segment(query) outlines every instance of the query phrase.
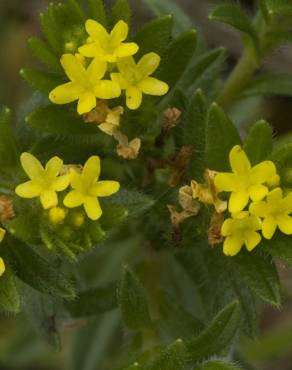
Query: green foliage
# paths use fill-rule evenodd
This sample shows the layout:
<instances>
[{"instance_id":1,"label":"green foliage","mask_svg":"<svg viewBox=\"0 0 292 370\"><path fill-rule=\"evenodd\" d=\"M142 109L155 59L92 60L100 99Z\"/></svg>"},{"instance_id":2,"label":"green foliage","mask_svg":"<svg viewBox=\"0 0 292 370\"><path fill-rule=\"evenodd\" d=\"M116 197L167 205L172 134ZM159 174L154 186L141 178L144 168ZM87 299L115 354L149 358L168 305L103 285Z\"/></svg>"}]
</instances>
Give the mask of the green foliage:
<instances>
[{"instance_id":1,"label":"green foliage","mask_svg":"<svg viewBox=\"0 0 292 370\"><path fill-rule=\"evenodd\" d=\"M30 83L33 88L38 90L48 95L50 91L51 91L57 86L63 83L63 79L58 75L34 69L22 69L20 72L21 76L28 82Z\"/></svg>"},{"instance_id":2,"label":"green foliage","mask_svg":"<svg viewBox=\"0 0 292 370\"><path fill-rule=\"evenodd\" d=\"M148 23L138 32L134 38L134 41L139 45L141 45L137 54L138 58L149 52L155 52L160 55L164 53L166 47L171 39L173 26L173 17L169 15L160 17Z\"/></svg>"},{"instance_id":3,"label":"green foliage","mask_svg":"<svg viewBox=\"0 0 292 370\"><path fill-rule=\"evenodd\" d=\"M36 37L33 37L28 40L28 45L34 57L35 57L41 62L49 67L53 70L57 72L62 72L62 69L59 61L56 55L49 47L45 42L40 39Z\"/></svg>"},{"instance_id":4,"label":"green foliage","mask_svg":"<svg viewBox=\"0 0 292 370\"><path fill-rule=\"evenodd\" d=\"M19 312L20 308L20 298L16 284L15 278L9 266L6 266L6 269L4 273L1 277L0 284L0 307L5 311L17 313L15 312Z\"/></svg>"},{"instance_id":5,"label":"green foliage","mask_svg":"<svg viewBox=\"0 0 292 370\"><path fill-rule=\"evenodd\" d=\"M240 370L240 368L234 364L230 363L228 363L222 360L217 360L219 361L209 361L205 363L201 366L195 369L196 370Z\"/></svg>"},{"instance_id":6,"label":"green foliage","mask_svg":"<svg viewBox=\"0 0 292 370\"><path fill-rule=\"evenodd\" d=\"M258 38L256 30L249 17L240 7L234 4L221 4L216 7L212 12L209 17L212 20L216 20L227 24L237 29L250 37L256 49L258 48Z\"/></svg>"},{"instance_id":7,"label":"green foliage","mask_svg":"<svg viewBox=\"0 0 292 370\"><path fill-rule=\"evenodd\" d=\"M236 301L231 303L222 310L217 315L203 332L197 337L191 340L187 344L187 348L190 353L191 359L195 362L203 360L221 352L231 344L238 329L240 318L240 314L238 302Z\"/></svg>"},{"instance_id":8,"label":"green foliage","mask_svg":"<svg viewBox=\"0 0 292 370\"><path fill-rule=\"evenodd\" d=\"M12 114L9 108L3 108L0 113L0 173L5 169L10 170L15 169L19 162L19 154L16 141L13 134L12 127Z\"/></svg>"},{"instance_id":9,"label":"green foliage","mask_svg":"<svg viewBox=\"0 0 292 370\"><path fill-rule=\"evenodd\" d=\"M75 293L71 283L61 272L56 269L47 261L38 254L29 246L20 242L15 239L11 239L5 246L5 255L7 258L14 273L24 282L43 293L55 295L67 299L74 299Z\"/></svg>"},{"instance_id":10,"label":"green foliage","mask_svg":"<svg viewBox=\"0 0 292 370\"><path fill-rule=\"evenodd\" d=\"M117 0L115 4L112 9L112 25L113 25L120 20L122 20L129 24L130 24L131 20L131 10L130 5L128 0Z\"/></svg>"},{"instance_id":11,"label":"green foliage","mask_svg":"<svg viewBox=\"0 0 292 370\"><path fill-rule=\"evenodd\" d=\"M252 126L244 143L243 147L246 153L252 164L256 164L266 159L272 151L273 147L273 131L270 125L266 121L262 120L257 122Z\"/></svg>"},{"instance_id":12,"label":"green foliage","mask_svg":"<svg viewBox=\"0 0 292 370\"><path fill-rule=\"evenodd\" d=\"M147 327L151 325L151 321L148 306L146 295L143 287L137 277L131 269L124 267L123 274L119 286L117 294L119 305L122 312L124 322L129 328L134 329L141 329Z\"/></svg>"},{"instance_id":13,"label":"green foliage","mask_svg":"<svg viewBox=\"0 0 292 370\"><path fill-rule=\"evenodd\" d=\"M97 21L102 24L102 25L107 26L107 18L105 9L104 5L103 0L88 0L89 5L90 13L91 18Z\"/></svg>"},{"instance_id":14,"label":"green foliage","mask_svg":"<svg viewBox=\"0 0 292 370\"><path fill-rule=\"evenodd\" d=\"M233 146L241 143L239 135L234 125L221 108L215 103L211 107L208 114L206 134L206 159L207 167L214 170L221 171L225 171L229 169L229 153ZM217 140L220 136L221 140Z\"/></svg>"}]
</instances>

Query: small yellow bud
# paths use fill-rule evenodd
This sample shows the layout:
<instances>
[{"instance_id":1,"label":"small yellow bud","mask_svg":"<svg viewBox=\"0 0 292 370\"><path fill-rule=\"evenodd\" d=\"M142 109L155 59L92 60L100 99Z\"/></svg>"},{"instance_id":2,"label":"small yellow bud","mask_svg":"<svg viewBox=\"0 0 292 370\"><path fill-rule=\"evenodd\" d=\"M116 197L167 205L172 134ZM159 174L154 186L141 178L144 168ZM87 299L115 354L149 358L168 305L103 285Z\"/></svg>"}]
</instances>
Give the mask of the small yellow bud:
<instances>
[{"instance_id":1,"label":"small yellow bud","mask_svg":"<svg viewBox=\"0 0 292 370\"><path fill-rule=\"evenodd\" d=\"M83 214L80 212L72 214L71 217L72 224L76 227L80 227L84 224L85 220L84 214Z\"/></svg>"},{"instance_id":2,"label":"small yellow bud","mask_svg":"<svg viewBox=\"0 0 292 370\"><path fill-rule=\"evenodd\" d=\"M75 52L77 48L77 45L73 42L66 42L65 45L65 51L69 53Z\"/></svg>"},{"instance_id":3,"label":"small yellow bud","mask_svg":"<svg viewBox=\"0 0 292 370\"><path fill-rule=\"evenodd\" d=\"M2 241L6 233L6 230L0 227L0 243Z\"/></svg>"},{"instance_id":4,"label":"small yellow bud","mask_svg":"<svg viewBox=\"0 0 292 370\"><path fill-rule=\"evenodd\" d=\"M66 216L66 210L60 207L54 207L49 210L49 218L51 222L51 223L55 224L59 224L63 222Z\"/></svg>"},{"instance_id":5,"label":"small yellow bud","mask_svg":"<svg viewBox=\"0 0 292 370\"><path fill-rule=\"evenodd\" d=\"M5 271L5 264L2 258L0 256L0 275L1 277L4 273Z\"/></svg>"}]
</instances>

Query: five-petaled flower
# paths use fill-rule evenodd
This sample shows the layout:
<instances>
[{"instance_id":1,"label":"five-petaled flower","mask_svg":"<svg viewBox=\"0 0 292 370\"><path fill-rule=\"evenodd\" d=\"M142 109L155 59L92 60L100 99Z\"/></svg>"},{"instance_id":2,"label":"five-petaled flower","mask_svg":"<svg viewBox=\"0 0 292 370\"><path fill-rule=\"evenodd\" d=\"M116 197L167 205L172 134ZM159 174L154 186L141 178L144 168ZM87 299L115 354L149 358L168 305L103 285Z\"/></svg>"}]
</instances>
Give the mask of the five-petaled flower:
<instances>
[{"instance_id":1,"label":"five-petaled flower","mask_svg":"<svg viewBox=\"0 0 292 370\"><path fill-rule=\"evenodd\" d=\"M80 174L76 172L71 175L71 185L73 190L68 193L64 200L64 205L69 208L74 208L83 205L86 213L89 218L93 220L97 220L102 216L102 211L97 197L107 197L117 192L121 185L115 181L98 181L100 173L100 160L98 156L92 156L87 161L84 166L82 173Z\"/></svg>"},{"instance_id":2,"label":"five-petaled flower","mask_svg":"<svg viewBox=\"0 0 292 370\"><path fill-rule=\"evenodd\" d=\"M44 168L40 162L30 153L25 152L22 153L20 158L22 166L24 170L30 179L30 181L21 184L16 187L15 191L18 196L25 198L32 198L39 197L42 205L44 209L48 209L57 206L58 200L57 192L65 190L69 185L70 179L69 175L65 175L59 176L63 166L63 162L59 157L54 157L50 159Z\"/></svg>"},{"instance_id":3,"label":"five-petaled flower","mask_svg":"<svg viewBox=\"0 0 292 370\"><path fill-rule=\"evenodd\" d=\"M97 58L105 62L114 63L121 58L131 56L137 53L139 49L138 45L135 42L125 43L124 42L127 38L129 30L128 25L122 20L118 21L110 33L108 33L104 27L99 23L91 19L86 21L85 26L86 30L90 37L90 41L88 44L84 45L79 48L79 53L86 57L91 58Z\"/></svg>"},{"instance_id":4,"label":"five-petaled flower","mask_svg":"<svg viewBox=\"0 0 292 370\"><path fill-rule=\"evenodd\" d=\"M160 62L160 58L158 54L152 52L143 56L137 64L136 63L133 57L123 58L117 62L117 66L120 73L111 73L112 80L118 84L122 90L126 89L126 101L128 108L134 110L139 108L142 102L142 97L143 93L148 95L161 96L166 94L169 89L168 84L150 76L158 67Z\"/></svg>"},{"instance_id":5,"label":"five-petaled flower","mask_svg":"<svg viewBox=\"0 0 292 370\"><path fill-rule=\"evenodd\" d=\"M262 162L252 167L249 160L241 147L237 145L230 151L230 163L233 173L219 173L215 179L215 185L219 191L232 192L229 201L229 210L232 214L243 210L248 203L250 197L254 201L261 201L269 192L268 187L264 185L277 178L276 168L273 162L267 161Z\"/></svg>"},{"instance_id":6,"label":"five-petaled flower","mask_svg":"<svg viewBox=\"0 0 292 370\"><path fill-rule=\"evenodd\" d=\"M271 239L276 231L277 227L285 234L292 235L292 217L288 215L292 212L292 193L290 193L285 197L283 197L282 189L278 187L270 192L267 196L267 199L264 201L254 202L251 204L249 209L251 214L255 215L263 219L262 226L262 230L263 236L267 239Z\"/></svg>"},{"instance_id":7,"label":"five-petaled flower","mask_svg":"<svg viewBox=\"0 0 292 370\"><path fill-rule=\"evenodd\" d=\"M61 59L61 63L70 81L57 87L49 93L49 99L56 104L67 104L78 100L78 105L77 110L80 115L91 111L96 105L96 98L105 99L112 99L120 96L121 90L118 84L109 80L102 80L106 72L106 63L96 58L89 65L87 69L86 69L82 60L78 55L64 54Z\"/></svg>"},{"instance_id":8,"label":"five-petaled flower","mask_svg":"<svg viewBox=\"0 0 292 370\"><path fill-rule=\"evenodd\" d=\"M224 242L223 249L224 254L228 256L234 256L240 252L240 251L244 244L248 250L248 251L252 251L261 241L261 236L257 231L261 230L262 225L261 224L260 218L254 215L250 215L248 211L243 211L232 215L232 217L225 220L222 226L221 231L222 236L226 237Z\"/></svg>"}]
</instances>

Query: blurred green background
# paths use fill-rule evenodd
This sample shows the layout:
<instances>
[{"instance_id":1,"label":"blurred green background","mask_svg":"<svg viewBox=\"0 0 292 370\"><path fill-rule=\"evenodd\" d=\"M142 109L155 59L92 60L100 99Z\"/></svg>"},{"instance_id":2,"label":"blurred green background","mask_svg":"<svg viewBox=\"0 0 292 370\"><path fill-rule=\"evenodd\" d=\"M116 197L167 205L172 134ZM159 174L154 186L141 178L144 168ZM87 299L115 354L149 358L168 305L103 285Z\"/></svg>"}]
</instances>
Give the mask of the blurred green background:
<instances>
[{"instance_id":1,"label":"blurred green background","mask_svg":"<svg viewBox=\"0 0 292 370\"><path fill-rule=\"evenodd\" d=\"M23 101L31 94L31 89L20 79L19 70L22 66L33 64L25 42L32 35L39 34L38 15L49 2L45 0L0 0L0 103L7 105L17 110ZM24 315L13 317L2 315L0 325L0 370L40 370L67 369L71 370L70 347L76 327L81 328L85 325L84 321L70 323L64 328L63 351L57 352L35 335L31 325ZM281 275L284 286L284 304L281 310L261 306L260 335L256 342L243 341L242 346L242 352L251 363L259 370L292 370L292 273L284 266L280 266ZM214 23L209 22L207 17L209 9L216 1L210 2L203 0L175 0L176 4L186 11L196 28L200 30L203 38L209 47L224 46L229 50L228 68L232 68L240 55L241 49L241 41L239 35L227 27ZM247 117L251 119L263 116L273 124L275 132L284 138L289 135L292 122L292 99L283 97L273 97L263 101L249 102ZM287 46L278 51L265 62L263 68L270 71L292 71L292 48ZM152 16L151 12L145 3L141 0L131 1L136 14L134 28ZM98 335L91 344L93 352L98 352L102 343ZM240 1L252 13L255 5L253 1ZM114 317L100 317L99 320L108 320L114 323ZM250 107L254 108L251 115ZM236 118L240 123L241 117ZM78 370L87 370L82 367ZM232 114L236 116L236 110Z\"/></svg>"}]
</instances>

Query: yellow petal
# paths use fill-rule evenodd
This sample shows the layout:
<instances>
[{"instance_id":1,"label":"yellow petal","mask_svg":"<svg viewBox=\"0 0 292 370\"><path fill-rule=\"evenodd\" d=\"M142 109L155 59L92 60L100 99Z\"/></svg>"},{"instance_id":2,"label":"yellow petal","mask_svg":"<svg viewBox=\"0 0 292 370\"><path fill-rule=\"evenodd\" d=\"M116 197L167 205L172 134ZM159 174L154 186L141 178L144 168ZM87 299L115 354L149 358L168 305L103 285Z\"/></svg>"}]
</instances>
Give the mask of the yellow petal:
<instances>
[{"instance_id":1,"label":"yellow petal","mask_svg":"<svg viewBox=\"0 0 292 370\"><path fill-rule=\"evenodd\" d=\"M277 203L281 201L282 199L283 194L282 189L278 187L278 188L273 189L267 196L267 201L272 203L276 202Z\"/></svg>"},{"instance_id":2,"label":"yellow petal","mask_svg":"<svg viewBox=\"0 0 292 370\"><path fill-rule=\"evenodd\" d=\"M5 264L2 258L0 256L0 276L2 276L5 272Z\"/></svg>"},{"instance_id":3,"label":"yellow petal","mask_svg":"<svg viewBox=\"0 0 292 370\"><path fill-rule=\"evenodd\" d=\"M74 190L70 192L69 192L64 199L64 201L63 202L66 207L70 208L74 208L79 206L83 204L84 202L84 198L83 194L78 191Z\"/></svg>"},{"instance_id":4,"label":"yellow petal","mask_svg":"<svg viewBox=\"0 0 292 370\"><path fill-rule=\"evenodd\" d=\"M131 81L132 77L133 79L133 74L135 75L137 72L137 67L134 58L131 56L123 58L119 59L118 58L117 65L118 69L126 80Z\"/></svg>"},{"instance_id":5,"label":"yellow petal","mask_svg":"<svg viewBox=\"0 0 292 370\"><path fill-rule=\"evenodd\" d=\"M225 220L222 226L221 231L222 236L227 236L232 234L233 232L234 220L230 218Z\"/></svg>"},{"instance_id":6,"label":"yellow petal","mask_svg":"<svg viewBox=\"0 0 292 370\"><path fill-rule=\"evenodd\" d=\"M86 30L91 37L102 45L106 45L108 43L109 39L109 35L104 27L99 23L94 20L90 19L86 21L85 26Z\"/></svg>"},{"instance_id":7,"label":"yellow petal","mask_svg":"<svg viewBox=\"0 0 292 370\"><path fill-rule=\"evenodd\" d=\"M290 192L282 201L282 203L284 207L285 210L289 213L291 213L292 211L292 192Z\"/></svg>"},{"instance_id":8,"label":"yellow petal","mask_svg":"<svg viewBox=\"0 0 292 370\"><path fill-rule=\"evenodd\" d=\"M214 180L216 188L220 191L232 192L233 191L237 190L239 186L239 182L237 176L231 173L218 173L220 174L216 175L215 180Z\"/></svg>"},{"instance_id":9,"label":"yellow petal","mask_svg":"<svg viewBox=\"0 0 292 370\"><path fill-rule=\"evenodd\" d=\"M89 112L96 107L96 97L94 93L90 92L86 92L81 95L80 96L79 98L77 110L80 116L81 115Z\"/></svg>"},{"instance_id":10,"label":"yellow petal","mask_svg":"<svg viewBox=\"0 0 292 370\"><path fill-rule=\"evenodd\" d=\"M31 154L26 152L25 152L23 153L22 153L20 158L22 166L24 170L30 179L39 179L43 177L44 171L43 167L39 161Z\"/></svg>"},{"instance_id":11,"label":"yellow petal","mask_svg":"<svg viewBox=\"0 0 292 370\"><path fill-rule=\"evenodd\" d=\"M228 236L225 240L224 242L223 249L224 254L228 256L234 256L239 253L244 243L242 239L235 236Z\"/></svg>"},{"instance_id":12,"label":"yellow petal","mask_svg":"<svg viewBox=\"0 0 292 370\"><path fill-rule=\"evenodd\" d=\"M126 90L126 103L128 108L132 110L138 109L140 106L142 102L142 91L137 87L133 86L129 86Z\"/></svg>"},{"instance_id":13,"label":"yellow petal","mask_svg":"<svg viewBox=\"0 0 292 370\"><path fill-rule=\"evenodd\" d=\"M108 80L103 80L98 82L95 86L94 91L96 97L102 99L111 99L119 97L121 95L121 91L120 86L116 83L112 81Z\"/></svg>"},{"instance_id":14,"label":"yellow petal","mask_svg":"<svg viewBox=\"0 0 292 370\"><path fill-rule=\"evenodd\" d=\"M254 185L249 188L249 194L250 198L254 201L259 201L263 199L268 193L268 188L262 185Z\"/></svg>"},{"instance_id":15,"label":"yellow petal","mask_svg":"<svg viewBox=\"0 0 292 370\"><path fill-rule=\"evenodd\" d=\"M50 190L46 190L41 193L40 198L41 203L44 209L48 209L57 206L58 202L57 192Z\"/></svg>"},{"instance_id":16,"label":"yellow petal","mask_svg":"<svg viewBox=\"0 0 292 370\"><path fill-rule=\"evenodd\" d=\"M152 52L143 56L140 60L137 65L139 70L145 77L151 75L158 67L160 63L160 56L157 54Z\"/></svg>"},{"instance_id":17,"label":"yellow petal","mask_svg":"<svg viewBox=\"0 0 292 370\"><path fill-rule=\"evenodd\" d=\"M122 75L121 73L111 73L111 78L113 82L117 83L120 87L122 89L126 89L129 85L127 81Z\"/></svg>"},{"instance_id":18,"label":"yellow petal","mask_svg":"<svg viewBox=\"0 0 292 370\"><path fill-rule=\"evenodd\" d=\"M59 157L55 156L48 161L45 168L46 174L49 178L53 178L57 176L60 172L62 168L63 164L63 162Z\"/></svg>"},{"instance_id":19,"label":"yellow petal","mask_svg":"<svg viewBox=\"0 0 292 370\"><path fill-rule=\"evenodd\" d=\"M128 26L128 24L121 20L119 21L118 21L112 30L110 36L110 40L113 45L118 44L125 40L127 38L129 29Z\"/></svg>"},{"instance_id":20,"label":"yellow petal","mask_svg":"<svg viewBox=\"0 0 292 370\"><path fill-rule=\"evenodd\" d=\"M36 197L37 197L41 194L42 190L41 186L36 182L32 181L28 181L28 182L18 185L15 190L16 194L20 197L30 199Z\"/></svg>"},{"instance_id":21,"label":"yellow petal","mask_svg":"<svg viewBox=\"0 0 292 370\"><path fill-rule=\"evenodd\" d=\"M248 251L252 251L260 242L261 241L261 237L260 234L254 231L250 231L245 234L245 244L248 250Z\"/></svg>"},{"instance_id":22,"label":"yellow petal","mask_svg":"<svg viewBox=\"0 0 292 370\"><path fill-rule=\"evenodd\" d=\"M277 219L279 228L284 234L291 235L292 233L292 217L291 217L287 215L280 215L282 216L278 216Z\"/></svg>"},{"instance_id":23,"label":"yellow petal","mask_svg":"<svg viewBox=\"0 0 292 370\"><path fill-rule=\"evenodd\" d=\"M66 73L70 80L74 82L83 81L86 77L86 73L84 68L79 58L71 54L64 54L61 58L61 63Z\"/></svg>"},{"instance_id":24,"label":"yellow petal","mask_svg":"<svg viewBox=\"0 0 292 370\"><path fill-rule=\"evenodd\" d=\"M241 212L239 211L243 210L248 203L249 198L247 193L245 192L232 192L229 201L229 211L232 213Z\"/></svg>"},{"instance_id":25,"label":"yellow petal","mask_svg":"<svg viewBox=\"0 0 292 370\"><path fill-rule=\"evenodd\" d=\"M253 182L255 184L267 182L275 177L276 173L276 168L273 162L269 161L265 161L258 164L251 169L250 175Z\"/></svg>"},{"instance_id":26,"label":"yellow petal","mask_svg":"<svg viewBox=\"0 0 292 370\"><path fill-rule=\"evenodd\" d=\"M140 87L143 93L150 95L160 96L164 95L168 92L169 88L169 86L165 83L155 78L151 77L147 77L147 78L143 80L139 83L139 87Z\"/></svg>"},{"instance_id":27,"label":"yellow petal","mask_svg":"<svg viewBox=\"0 0 292 370\"><path fill-rule=\"evenodd\" d=\"M267 214L269 208L266 202L262 201L258 201L260 202L255 202L251 203L250 207L249 208L250 213L259 217L265 217Z\"/></svg>"},{"instance_id":28,"label":"yellow petal","mask_svg":"<svg viewBox=\"0 0 292 370\"><path fill-rule=\"evenodd\" d=\"M95 58L90 64L87 70L87 73L88 77L92 83L96 83L103 78L106 72L107 66L106 62L98 59L99 58Z\"/></svg>"},{"instance_id":29,"label":"yellow petal","mask_svg":"<svg viewBox=\"0 0 292 370\"><path fill-rule=\"evenodd\" d=\"M232 170L235 174L243 174L247 173L250 169L251 167L250 162L247 157L243 149L238 145L237 145L232 148L232 149L230 153L230 163Z\"/></svg>"},{"instance_id":30,"label":"yellow petal","mask_svg":"<svg viewBox=\"0 0 292 370\"><path fill-rule=\"evenodd\" d=\"M273 236L275 232L277 227L277 223L275 219L273 217L269 216L265 218L262 223L262 233L265 239L271 239Z\"/></svg>"},{"instance_id":31,"label":"yellow petal","mask_svg":"<svg viewBox=\"0 0 292 370\"><path fill-rule=\"evenodd\" d=\"M84 45L78 48L78 52L83 56L89 58L96 58L100 56L102 54L104 54L104 52L99 43L98 42L94 42L94 43Z\"/></svg>"},{"instance_id":32,"label":"yellow petal","mask_svg":"<svg viewBox=\"0 0 292 370\"><path fill-rule=\"evenodd\" d=\"M120 58L131 56L137 53L139 49L138 45L135 43L123 43L125 44L121 44L115 51L115 55Z\"/></svg>"},{"instance_id":33,"label":"yellow petal","mask_svg":"<svg viewBox=\"0 0 292 370\"><path fill-rule=\"evenodd\" d=\"M50 101L55 104L67 104L77 100L82 90L79 85L74 82L69 82L67 83L59 86L50 92L49 97Z\"/></svg>"},{"instance_id":34,"label":"yellow petal","mask_svg":"<svg viewBox=\"0 0 292 370\"><path fill-rule=\"evenodd\" d=\"M58 177L54 180L53 187L55 191L63 191L69 186L70 182L70 178L71 178L70 174L66 174Z\"/></svg>"},{"instance_id":35,"label":"yellow petal","mask_svg":"<svg viewBox=\"0 0 292 370\"><path fill-rule=\"evenodd\" d=\"M97 156L91 156L87 161L85 164L83 169L82 176L84 180L89 185L90 185L96 181L99 178L100 174L101 167L100 162L100 158Z\"/></svg>"},{"instance_id":36,"label":"yellow petal","mask_svg":"<svg viewBox=\"0 0 292 370\"><path fill-rule=\"evenodd\" d=\"M6 233L6 230L0 227L0 242L2 242L2 240L3 240Z\"/></svg>"},{"instance_id":37,"label":"yellow petal","mask_svg":"<svg viewBox=\"0 0 292 370\"><path fill-rule=\"evenodd\" d=\"M106 197L111 195L119 191L120 187L120 186L119 182L113 181L99 181L94 187L92 190L92 194L93 194L97 197Z\"/></svg>"},{"instance_id":38,"label":"yellow petal","mask_svg":"<svg viewBox=\"0 0 292 370\"><path fill-rule=\"evenodd\" d=\"M102 212L98 199L94 197L86 197L85 201L84 202L84 208L87 215L91 220L97 220L101 217L102 213Z\"/></svg>"}]
</instances>

